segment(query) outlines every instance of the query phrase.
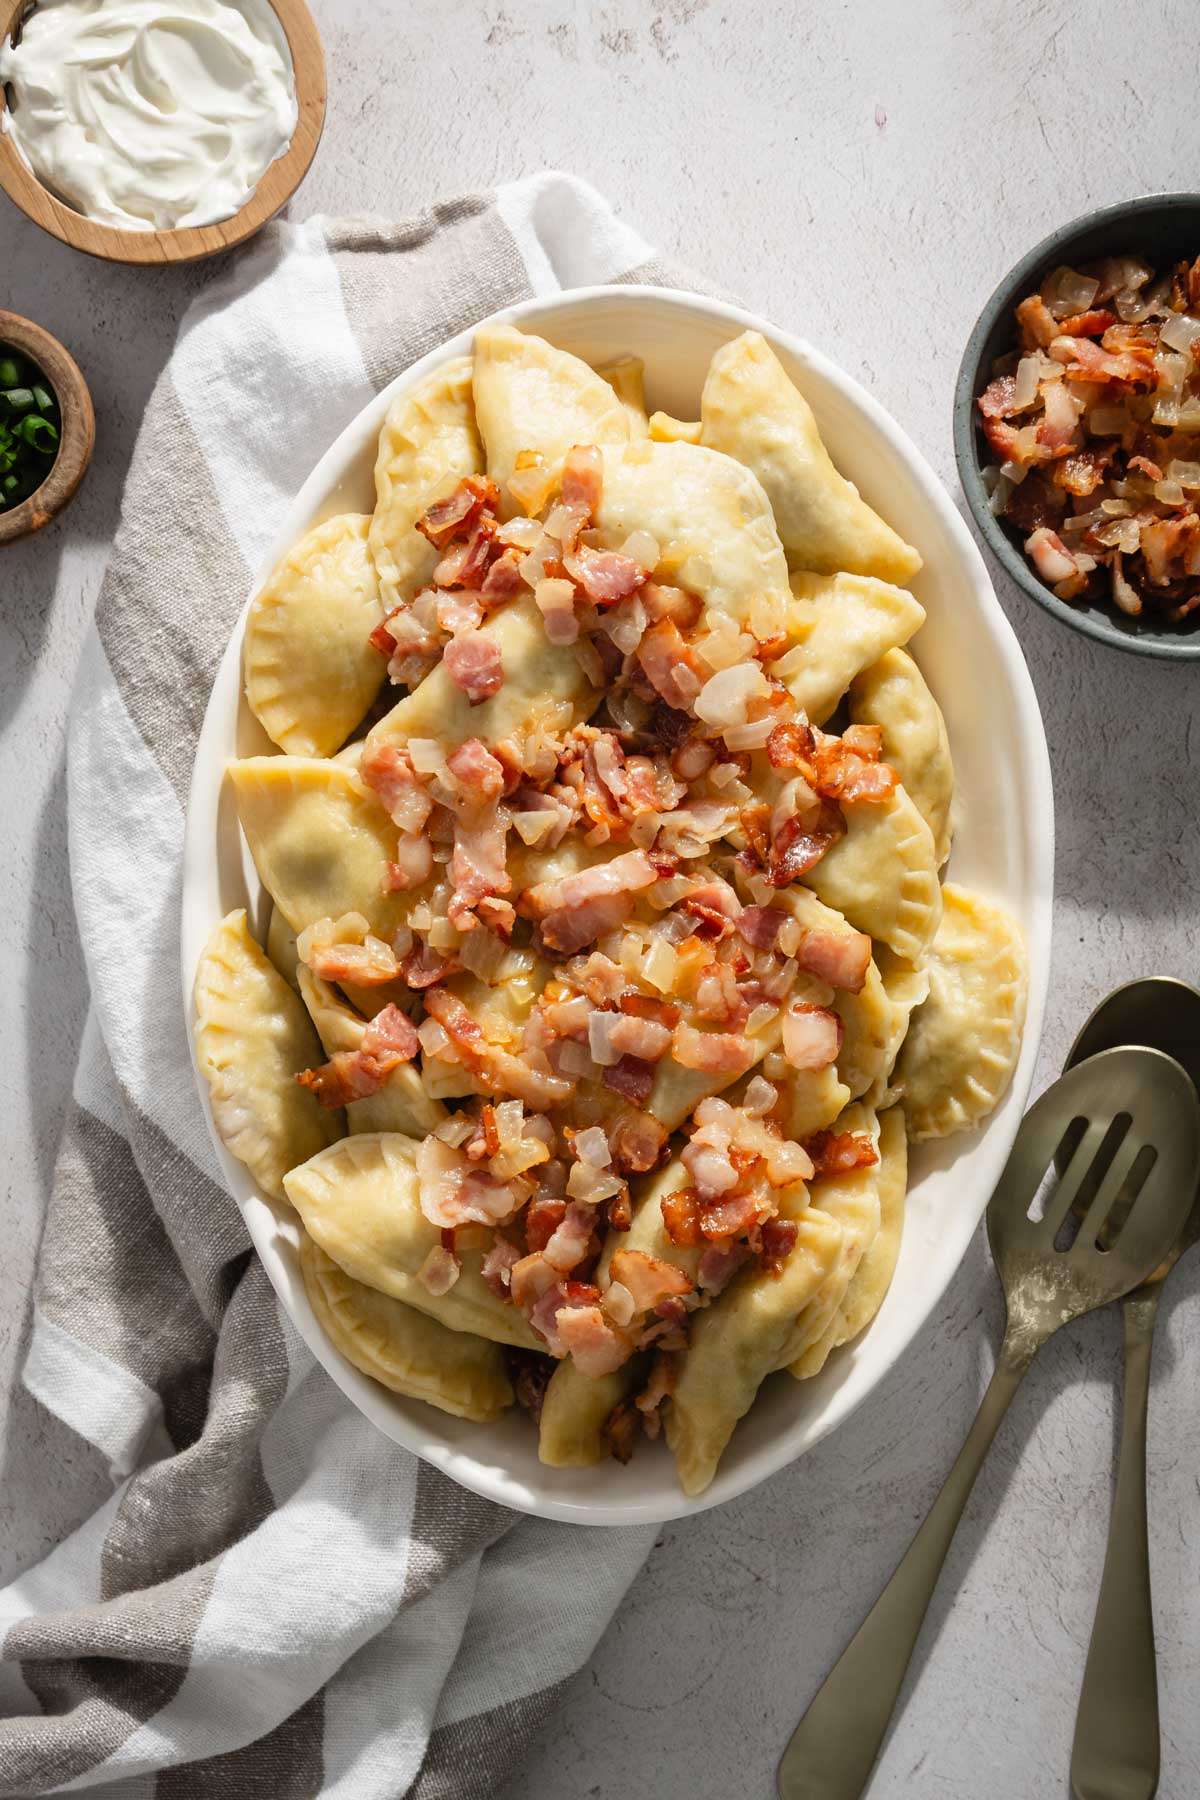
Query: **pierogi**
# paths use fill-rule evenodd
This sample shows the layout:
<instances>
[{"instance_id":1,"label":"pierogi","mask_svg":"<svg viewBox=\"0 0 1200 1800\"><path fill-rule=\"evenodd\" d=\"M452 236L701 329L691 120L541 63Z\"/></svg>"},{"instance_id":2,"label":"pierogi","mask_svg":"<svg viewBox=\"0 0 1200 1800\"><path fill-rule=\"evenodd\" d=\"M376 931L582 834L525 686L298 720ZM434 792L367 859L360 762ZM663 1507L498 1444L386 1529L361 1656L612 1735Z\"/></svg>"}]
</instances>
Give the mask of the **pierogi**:
<instances>
[{"instance_id":1,"label":"pierogi","mask_svg":"<svg viewBox=\"0 0 1200 1800\"><path fill-rule=\"evenodd\" d=\"M273 907L264 951L240 911L217 923L196 978L196 1039L218 1133L270 1198L302 1223L301 1268L314 1315L341 1356L409 1402L486 1423L518 1403L537 1420L540 1459L553 1469L630 1459L640 1438L663 1439L688 1496L702 1493L763 1381L811 1378L867 1328L887 1294L903 1230L908 1141L973 1128L1003 1095L1019 1053L1025 977L1020 933L1000 907L941 879L952 844L954 774L944 721L919 669L924 609L906 586L921 558L833 466L808 403L763 338L747 332L716 353L694 426L652 409L655 371L628 357L598 367L510 325L490 325L472 349L399 394L380 429L374 512L319 523L283 560L252 604L243 647L247 700L276 749L234 761L229 779L248 848Z\"/></svg>"}]
</instances>

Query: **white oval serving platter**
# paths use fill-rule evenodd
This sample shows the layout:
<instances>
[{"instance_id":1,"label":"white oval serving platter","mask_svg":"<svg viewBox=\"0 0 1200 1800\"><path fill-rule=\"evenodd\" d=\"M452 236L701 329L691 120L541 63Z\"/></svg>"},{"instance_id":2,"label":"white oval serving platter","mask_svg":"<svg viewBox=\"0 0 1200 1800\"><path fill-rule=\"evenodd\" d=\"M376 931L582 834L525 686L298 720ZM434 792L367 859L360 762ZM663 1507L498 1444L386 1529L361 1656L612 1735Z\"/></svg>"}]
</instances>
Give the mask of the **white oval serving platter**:
<instances>
[{"instance_id":1,"label":"white oval serving platter","mask_svg":"<svg viewBox=\"0 0 1200 1800\"><path fill-rule=\"evenodd\" d=\"M628 352L645 359L648 404L684 418L697 416L703 379L713 350L748 327L764 333L813 407L826 445L838 466L921 553L925 566L911 586L929 615L911 648L945 713L957 772L956 837L948 874L1007 903L1023 926L1031 965L1024 1047L1011 1089L979 1131L915 1150L900 1263L884 1305L861 1340L834 1355L818 1378L799 1384L784 1372L771 1378L735 1434L712 1485L697 1501L684 1498L663 1445L643 1444L629 1465L554 1471L537 1462L536 1433L519 1410L486 1427L461 1421L388 1391L352 1367L327 1341L308 1304L298 1266L296 1217L266 1197L213 1133L217 1156L273 1284L312 1351L356 1406L386 1434L469 1488L518 1511L602 1526L658 1521L694 1513L743 1493L808 1450L848 1417L895 1364L936 1306L966 1251L1010 1148L1031 1085L1049 975L1053 857L1053 801L1048 751L1033 686L978 549L944 487L909 438L863 388L807 343L738 308L681 292L619 285L578 290L506 309L496 316L543 335L595 365ZM186 830L182 916L182 985L190 1030L194 970L212 927L229 909L246 904L262 938L269 908L243 843L223 772L232 757L271 748L241 697L242 613L217 674L198 746ZM251 589L310 525L338 511L373 509L376 437L394 395L472 345L467 331L415 363L346 427L302 487ZM199 1093L212 1130L205 1083L197 1074Z\"/></svg>"}]
</instances>

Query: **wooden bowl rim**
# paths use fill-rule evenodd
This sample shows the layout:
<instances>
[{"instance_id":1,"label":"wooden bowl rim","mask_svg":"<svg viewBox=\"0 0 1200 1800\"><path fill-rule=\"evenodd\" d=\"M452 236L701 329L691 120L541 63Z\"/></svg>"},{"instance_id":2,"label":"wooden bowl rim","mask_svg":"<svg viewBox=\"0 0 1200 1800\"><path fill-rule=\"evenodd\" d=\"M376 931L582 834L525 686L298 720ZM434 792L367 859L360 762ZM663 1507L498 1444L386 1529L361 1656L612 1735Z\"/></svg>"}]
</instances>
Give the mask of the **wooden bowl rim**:
<instances>
[{"instance_id":1,"label":"wooden bowl rim","mask_svg":"<svg viewBox=\"0 0 1200 1800\"><path fill-rule=\"evenodd\" d=\"M324 52L317 26L304 0L269 0L285 35L292 58L297 96L297 122L286 152L270 164L244 206L230 218L205 226L142 232L127 230L90 220L57 198L36 176L23 159L10 135L0 129L0 187L31 221L74 249L113 262L146 266L190 262L234 248L253 236L290 200L309 170L323 131L327 95ZM0 0L0 41L6 40L29 5L29 0ZM0 120L8 104L0 87Z\"/></svg>"},{"instance_id":2,"label":"wooden bowl rim","mask_svg":"<svg viewBox=\"0 0 1200 1800\"><path fill-rule=\"evenodd\" d=\"M52 388L59 408L62 428L58 454L42 484L17 507L0 513L0 547L43 528L64 508L77 489L89 465L94 443L94 410L87 382L75 361L63 345L44 328L18 314L0 309L0 346L11 347L34 362Z\"/></svg>"}]
</instances>

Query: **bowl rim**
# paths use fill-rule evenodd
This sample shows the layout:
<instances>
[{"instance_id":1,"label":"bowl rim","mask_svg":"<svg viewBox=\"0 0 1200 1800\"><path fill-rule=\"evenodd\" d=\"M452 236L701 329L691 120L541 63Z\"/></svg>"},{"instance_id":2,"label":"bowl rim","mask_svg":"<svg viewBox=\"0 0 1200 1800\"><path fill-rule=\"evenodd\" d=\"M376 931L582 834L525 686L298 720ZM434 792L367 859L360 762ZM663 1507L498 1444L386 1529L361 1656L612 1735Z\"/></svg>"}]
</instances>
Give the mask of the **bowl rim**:
<instances>
[{"instance_id":1,"label":"bowl rim","mask_svg":"<svg viewBox=\"0 0 1200 1800\"><path fill-rule=\"evenodd\" d=\"M94 409L87 382L73 357L53 334L33 321L0 308L0 346L10 346L34 362L52 388L60 411L61 435L57 456L39 487L16 507L0 513L0 547L23 538L45 527L63 510L75 493L87 470L93 453L95 430Z\"/></svg>"},{"instance_id":2,"label":"bowl rim","mask_svg":"<svg viewBox=\"0 0 1200 1800\"><path fill-rule=\"evenodd\" d=\"M57 197L31 169L2 125L8 100L0 84L0 187L31 222L72 248L98 258L125 265L156 266L193 262L239 246L259 231L289 202L307 173L321 138L326 114L327 86L323 46L315 21L304 0L268 0L288 41L295 73L297 120L287 149L268 166L242 207L229 218L206 225L140 232L93 221ZM0 0L0 42L7 41L31 0Z\"/></svg>"},{"instance_id":3,"label":"bowl rim","mask_svg":"<svg viewBox=\"0 0 1200 1800\"><path fill-rule=\"evenodd\" d=\"M858 382L805 340L738 306L679 290L624 283L575 289L502 307L421 357L370 401L337 435L299 490L256 571L220 662L199 739L186 812L182 876L180 974L186 1027L200 1102L217 1160L260 1252L277 1228L278 1212L221 1142L216 1132L195 1047L193 989L196 962L215 920L208 917L201 936L189 928L189 901L200 880L213 872L212 813L205 816L214 744L225 762L229 738L220 731L212 701L231 678L240 686L240 657L245 618L252 598L294 535L297 514L314 515L336 486L352 445L360 444L365 425L376 427L396 393L419 382L431 370L469 350L476 330L488 324L533 322L552 335L557 319L598 305L680 309L708 316L733 331L758 330L830 385L911 468L969 576L974 605L1005 675L1020 722L1028 782L1022 801L1040 828L1029 831L1028 998L1022 1049L1003 1108L980 1129L991 1136L990 1179L982 1180L962 1254L973 1237L1017 1131L1034 1073L1049 984L1054 842L1053 790L1048 747L1035 691L1016 635L996 597L983 558L960 512L927 460L888 413ZM781 1433L698 1496L647 1497L635 1488L619 1502L538 1491L502 1466L456 1448L435 1434L396 1420L370 1378L353 1369L327 1341L298 1282L287 1293L274 1250L262 1261L293 1324L342 1391L386 1434L472 1491L523 1514L604 1527L650 1523L691 1516L745 1493L792 1463L851 1415L903 1356L940 1301L962 1256L938 1279L929 1280L906 1318L893 1355L863 1392L831 1407L800 1446Z\"/></svg>"},{"instance_id":4,"label":"bowl rim","mask_svg":"<svg viewBox=\"0 0 1200 1800\"><path fill-rule=\"evenodd\" d=\"M1200 632L1176 640L1149 636L1133 622L1127 628L1108 615L1081 611L1052 593L1039 579L990 509L977 446L975 408L984 343L1001 315L1011 307L1014 295L1078 236L1099 227L1116 226L1155 207L1194 209L1200 222L1200 192L1182 190L1141 196L1096 208L1069 221L1047 234L1012 266L993 289L970 332L958 370L953 397L953 434L956 463L963 492L976 524L992 553L1020 588L1058 622L1111 649L1164 661L1187 663L1200 659Z\"/></svg>"}]
</instances>

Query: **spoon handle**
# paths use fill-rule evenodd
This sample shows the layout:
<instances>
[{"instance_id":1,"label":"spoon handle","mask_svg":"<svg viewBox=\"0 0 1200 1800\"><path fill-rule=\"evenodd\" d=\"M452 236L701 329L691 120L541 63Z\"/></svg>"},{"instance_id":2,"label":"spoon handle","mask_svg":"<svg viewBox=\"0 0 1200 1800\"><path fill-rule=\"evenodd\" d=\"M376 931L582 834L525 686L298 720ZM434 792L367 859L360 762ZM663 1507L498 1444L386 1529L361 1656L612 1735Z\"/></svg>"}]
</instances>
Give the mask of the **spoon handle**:
<instances>
[{"instance_id":1,"label":"spoon handle","mask_svg":"<svg viewBox=\"0 0 1200 1800\"><path fill-rule=\"evenodd\" d=\"M777 1771L779 1800L855 1800L863 1792L885 1736L913 1650L953 1536L982 1463L1032 1356L1027 1348L1013 1354L1006 1338L994 1373L966 1442L928 1515L880 1597L816 1695L791 1738Z\"/></svg>"},{"instance_id":2,"label":"spoon handle","mask_svg":"<svg viewBox=\"0 0 1200 1800\"><path fill-rule=\"evenodd\" d=\"M1146 1481L1146 1435L1151 1360L1159 1287L1129 1297L1124 1304L1125 1376L1117 1478L1105 1562L1077 1716L1071 1766L1072 1791L1077 1800L1152 1800L1158 1785L1160 1761L1158 1698L1148 1545Z\"/></svg>"}]
</instances>

